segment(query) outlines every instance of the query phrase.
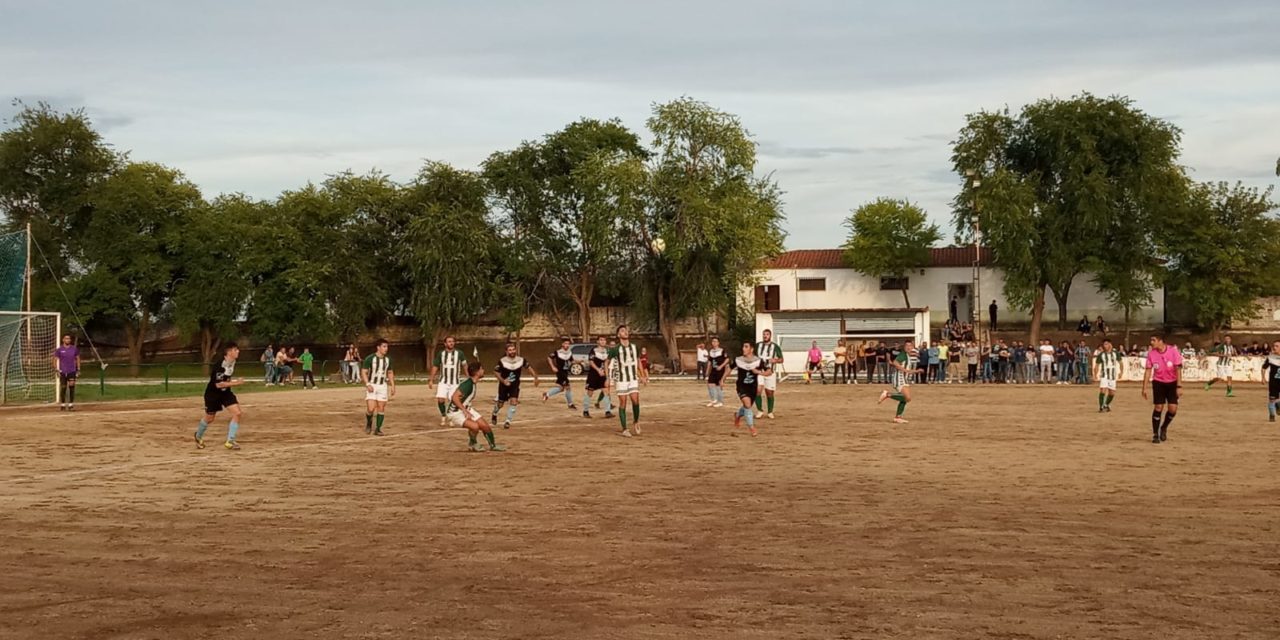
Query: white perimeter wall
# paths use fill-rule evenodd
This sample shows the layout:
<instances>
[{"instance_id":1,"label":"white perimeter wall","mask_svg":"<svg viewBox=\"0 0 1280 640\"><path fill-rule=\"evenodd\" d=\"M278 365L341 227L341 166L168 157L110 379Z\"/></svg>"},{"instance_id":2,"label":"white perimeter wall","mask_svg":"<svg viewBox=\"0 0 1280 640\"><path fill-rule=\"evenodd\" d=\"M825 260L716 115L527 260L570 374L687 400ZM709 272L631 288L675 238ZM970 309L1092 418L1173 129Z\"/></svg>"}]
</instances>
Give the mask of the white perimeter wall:
<instances>
[{"instance_id":1,"label":"white perimeter wall","mask_svg":"<svg viewBox=\"0 0 1280 640\"><path fill-rule=\"evenodd\" d=\"M762 272L759 284L780 286L780 309L839 309L892 308L905 307L901 291L881 291L879 279L865 276L852 269L772 269ZM947 320L949 313L948 284L972 285L972 267L940 267L914 271L909 274L909 296L912 307L930 307L932 324L941 324ZM1081 315L1087 314L1091 320L1101 315L1114 327L1119 327L1122 320L1121 312L1111 307L1104 296L1092 283L1090 275L1079 275L1074 281L1068 299L1068 321L1072 329ZM988 306L994 298L999 306L999 321L1020 324L1029 322L1029 310L1013 310L1003 296L1003 274L997 269L983 268L981 272L982 314L986 319ZM1153 304L1138 313L1132 320L1138 326L1163 324L1164 290L1157 288L1153 293ZM802 278L826 278L826 291L798 291L797 281ZM1046 299L1045 318L1049 323L1057 320L1057 306L1050 292ZM754 290L745 290L744 295L749 304L754 298Z\"/></svg>"}]
</instances>

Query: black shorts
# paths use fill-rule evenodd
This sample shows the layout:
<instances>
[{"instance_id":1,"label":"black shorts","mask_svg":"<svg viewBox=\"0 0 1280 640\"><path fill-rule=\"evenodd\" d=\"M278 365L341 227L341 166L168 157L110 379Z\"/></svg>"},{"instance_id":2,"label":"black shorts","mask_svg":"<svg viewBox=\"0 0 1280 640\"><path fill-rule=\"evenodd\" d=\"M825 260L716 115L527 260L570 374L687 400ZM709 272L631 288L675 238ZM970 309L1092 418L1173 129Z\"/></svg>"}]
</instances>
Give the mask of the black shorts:
<instances>
[{"instance_id":1,"label":"black shorts","mask_svg":"<svg viewBox=\"0 0 1280 640\"><path fill-rule=\"evenodd\" d=\"M812 372L821 369L822 363L820 362L808 362L808 370Z\"/></svg>"},{"instance_id":2,"label":"black shorts","mask_svg":"<svg viewBox=\"0 0 1280 640\"><path fill-rule=\"evenodd\" d=\"M569 375L570 375L568 371L565 371L557 371L556 376L556 385L561 387L568 386L570 383Z\"/></svg>"},{"instance_id":3,"label":"black shorts","mask_svg":"<svg viewBox=\"0 0 1280 640\"><path fill-rule=\"evenodd\" d=\"M713 368L707 372L707 382L711 385L719 385L725 376L725 371L722 369L717 369Z\"/></svg>"},{"instance_id":4,"label":"black shorts","mask_svg":"<svg viewBox=\"0 0 1280 640\"><path fill-rule=\"evenodd\" d=\"M516 382L509 385L505 385L499 384L497 399L499 403L504 403L512 399L519 399L520 395L520 382Z\"/></svg>"},{"instance_id":5,"label":"black shorts","mask_svg":"<svg viewBox=\"0 0 1280 640\"><path fill-rule=\"evenodd\" d=\"M238 400L233 392L226 390L222 392L214 394L207 394L204 396L205 412L208 414L215 414L219 412L224 408L238 404Z\"/></svg>"},{"instance_id":6,"label":"black shorts","mask_svg":"<svg viewBox=\"0 0 1280 640\"><path fill-rule=\"evenodd\" d=\"M754 403L757 398L759 386L751 383L751 385L737 384L736 387L737 394L739 398L749 398Z\"/></svg>"},{"instance_id":7,"label":"black shorts","mask_svg":"<svg viewBox=\"0 0 1280 640\"><path fill-rule=\"evenodd\" d=\"M588 374L586 384L586 389L589 391L594 391L606 389L607 382L604 376L595 373L592 369Z\"/></svg>"},{"instance_id":8,"label":"black shorts","mask_svg":"<svg viewBox=\"0 0 1280 640\"><path fill-rule=\"evenodd\" d=\"M1152 397L1154 405L1174 404L1178 404L1178 392L1177 383L1173 382L1166 382L1152 381Z\"/></svg>"},{"instance_id":9,"label":"black shorts","mask_svg":"<svg viewBox=\"0 0 1280 640\"><path fill-rule=\"evenodd\" d=\"M75 381L78 377L78 372L72 372L68 373L60 373L59 376L61 382L64 383Z\"/></svg>"},{"instance_id":10,"label":"black shorts","mask_svg":"<svg viewBox=\"0 0 1280 640\"><path fill-rule=\"evenodd\" d=\"M1273 379L1268 381L1268 392L1269 398L1280 398L1280 380Z\"/></svg>"}]
</instances>

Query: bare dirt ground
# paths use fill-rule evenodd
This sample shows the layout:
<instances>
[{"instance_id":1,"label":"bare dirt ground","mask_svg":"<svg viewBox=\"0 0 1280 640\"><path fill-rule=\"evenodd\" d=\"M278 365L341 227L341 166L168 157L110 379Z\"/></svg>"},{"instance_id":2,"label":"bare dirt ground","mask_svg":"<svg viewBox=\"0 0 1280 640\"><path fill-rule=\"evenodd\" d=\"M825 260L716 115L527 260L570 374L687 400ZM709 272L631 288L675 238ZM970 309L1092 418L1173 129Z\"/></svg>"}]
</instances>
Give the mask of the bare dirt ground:
<instances>
[{"instance_id":1,"label":"bare dirt ground","mask_svg":"<svg viewBox=\"0 0 1280 640\"><path fill-rule=\"evenodd\" d=\"M195 450L189 437L200 412L198 399L103 405L68 414L45 410L0 411L0 638L1026 638L1275 638L1280 620L1280 428L1266 422L1262 388L1242 386L1232 400L1191 387L1167 444L1149 444L1149 409L1133 386L1122 387L1112 415L1098 415L1091 388L917 387L907 426L892 426L890 404L875 406L877 387L783 385L775 421L764 421L760 437L731 437L731 409L705 409L703 387L690 381L646 387L641 438L617 438L615 421L582 419L557 402L523 406L513 430L498 433L509 453L465 454L463 433L441 430L428 388L403 386L388 415L389 438L365 437L357 388L248 395L241 451ZM210 430L214 442L226 431L222 421Z\"/></svg>"}]
</instances>

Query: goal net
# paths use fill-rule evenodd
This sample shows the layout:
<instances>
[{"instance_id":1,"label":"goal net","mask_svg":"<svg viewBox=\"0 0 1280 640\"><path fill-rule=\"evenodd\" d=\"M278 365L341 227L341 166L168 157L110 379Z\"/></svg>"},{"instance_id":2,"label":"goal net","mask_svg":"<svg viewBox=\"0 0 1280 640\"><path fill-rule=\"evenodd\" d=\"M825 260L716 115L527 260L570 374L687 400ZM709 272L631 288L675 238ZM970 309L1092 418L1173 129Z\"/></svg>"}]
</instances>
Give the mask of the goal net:
<instances>
[{"instance_id":1,"label":"goal net","mask_svg":"<svg viewBox=\"0 0 1280 640\"><path fill-rule=\"evenodd\" d=\"M0 404L45 403L58 402L59 387L54 359L60 328L60 314L48 312L26 312L0 311Z\"/></svg>"}]
</instances>

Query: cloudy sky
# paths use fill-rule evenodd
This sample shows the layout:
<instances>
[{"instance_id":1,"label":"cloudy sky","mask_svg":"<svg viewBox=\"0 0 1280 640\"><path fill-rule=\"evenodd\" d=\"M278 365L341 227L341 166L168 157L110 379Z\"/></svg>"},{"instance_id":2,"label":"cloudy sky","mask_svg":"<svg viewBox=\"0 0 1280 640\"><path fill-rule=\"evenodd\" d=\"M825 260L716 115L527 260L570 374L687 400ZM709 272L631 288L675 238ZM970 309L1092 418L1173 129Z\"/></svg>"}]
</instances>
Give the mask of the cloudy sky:
<instances>
[{"instance_id":1,"label":"cloudy sky","mask_svg":"<svg viewBox=\"0 0 1280 640\"><path fill-rule=\"evenodd\" d=\"M922 204L950 235L949 205L959 181L949 170L949 145L968 112L1083 92L1130 95L1145 110L1184 129L1184 162L1196 178L1272 185L1280 139L1280 1L1249 1L909 1L765 0L400 1L153 2L0 0L0 116L12 115L12 98L86 108L111 143L138 158L179 167L209 195L236 190L264 198L342 170L380 169L405 180L428 158L473 168L490 153L539 136L580 117L617 118L640 131L653 103L687 94L739 115L760 144L760 170L774 174L785 191L789 249L836 246L849 209L878 196L908 197Z\"/></svg>"}]
</instances>

